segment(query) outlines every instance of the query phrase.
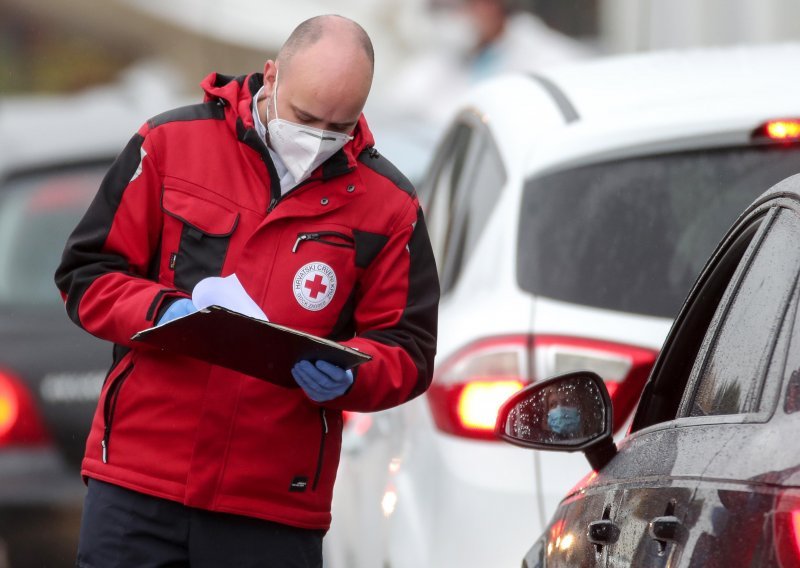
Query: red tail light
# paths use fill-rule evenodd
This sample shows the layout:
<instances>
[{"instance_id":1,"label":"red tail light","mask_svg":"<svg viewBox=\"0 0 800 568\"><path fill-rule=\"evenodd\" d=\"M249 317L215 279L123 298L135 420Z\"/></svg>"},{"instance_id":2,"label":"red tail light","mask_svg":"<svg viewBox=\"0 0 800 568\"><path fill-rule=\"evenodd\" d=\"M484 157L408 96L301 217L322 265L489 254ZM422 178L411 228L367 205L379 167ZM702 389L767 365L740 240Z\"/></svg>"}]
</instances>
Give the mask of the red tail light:
<instances>
[{"instance_id":1,"label":"red tail light","mask_svg":"<svg viewBox=\"0 0 800 568\"><path fill-rule=\"evenodd\" d=\"M49 444L49 437L38 414L33 400L30 394L20 381L13 375L0 369L0 447L27 445L25 446Z\"/></svg>"},{"instance_id":2,"label":"red tail light","mask_svg":"<svg viewBox=\"0 0 800 568\"><path fill-rule=\"evenodd\" d=\"M778 498L776 505L776 509L773 519L775 551L781 568L786 568L800 566L800 491L791 491L785 493Z\"/></svg>"},{"instance_id":3,"label":"red tail light","mask_svg":"<svg viewBox=\"0 0 800 568\"><path fill-rule=\"evenodd\" d=\"M657 354L654 350L603 341L570 337L517 335L489 338L475 342L456 353L441 365L428 392L428 399L437 428L443 432L469 438L495 440L493 429L499 407L512 394L531 381L578 369L595 371L605 379L614 407L614 430L618 429L625 421L634 407Z\"/></svg>"},{"instance_id":4,"label":"red tail light","mask_svg":"<svg viewBox=\"0 0 800 568\"><path fill-rule=\"evenodd\" d=\"M800 141L800 119L785 119L781 120L771 120L762 125L753 132L753 138L768 141L780 141L791 142Z\"/></svg>"},{"instance_id":5,"label":"red tail light","mask_svg":"<svg viewBox=\"0 0 800 568\"><path fill-rule=\"evenodd\" d=\"M523 387L529 380L530 336L508 336L480 340L459 351L441 365L428 392L428 399L437 428L441 431L463 437L490 440L494 440L494 423L501 404L512 394Z\"/></svg>"}]
</instances>

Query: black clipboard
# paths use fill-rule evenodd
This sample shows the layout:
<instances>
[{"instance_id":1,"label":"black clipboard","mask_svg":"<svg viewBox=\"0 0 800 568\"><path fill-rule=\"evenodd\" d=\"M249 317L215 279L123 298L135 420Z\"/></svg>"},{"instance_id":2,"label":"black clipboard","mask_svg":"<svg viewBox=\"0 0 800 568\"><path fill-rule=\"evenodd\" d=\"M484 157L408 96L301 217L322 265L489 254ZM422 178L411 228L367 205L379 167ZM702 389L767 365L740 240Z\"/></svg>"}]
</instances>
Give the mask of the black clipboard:
<instances>
[{"instance_id":1,"label":"black clipboard","mask_svg":"<svg viewBox=\"0 0 800 568\"><path fill-rule=\"evenodd\" d=\"M132 340L153 346L167 352L191 357L234 370L288 388L298 387L290 372L295 363L301 360L324 360L346 369L353 368L373 358L369 355L330 340L241 314L219 306L213 305L186 316L181 317L162 325L141 331L132 336Z\"/></svg>"}]
</instances>

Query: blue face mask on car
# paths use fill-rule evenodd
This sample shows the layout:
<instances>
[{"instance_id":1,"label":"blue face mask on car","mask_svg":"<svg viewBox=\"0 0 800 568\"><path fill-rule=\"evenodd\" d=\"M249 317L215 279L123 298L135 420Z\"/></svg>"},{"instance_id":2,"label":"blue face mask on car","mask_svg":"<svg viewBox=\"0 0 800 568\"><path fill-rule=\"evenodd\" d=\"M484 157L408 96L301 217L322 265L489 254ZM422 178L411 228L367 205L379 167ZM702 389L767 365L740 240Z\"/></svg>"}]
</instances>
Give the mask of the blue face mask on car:
<instances>
[{"instance_id":1,"label":"blue face mask on car","mask_svg":"<svg viewBox=\"0 0 800 568\"><path fill-rule=\"evenodd\" d=\"M564 406L559 406L552 409L548 412L547 419L548 426L550 430L560 435L567 436L573 436L579 433L580 429L580 415L578 409L574 407Z\"/></svg>"}]
</instances>

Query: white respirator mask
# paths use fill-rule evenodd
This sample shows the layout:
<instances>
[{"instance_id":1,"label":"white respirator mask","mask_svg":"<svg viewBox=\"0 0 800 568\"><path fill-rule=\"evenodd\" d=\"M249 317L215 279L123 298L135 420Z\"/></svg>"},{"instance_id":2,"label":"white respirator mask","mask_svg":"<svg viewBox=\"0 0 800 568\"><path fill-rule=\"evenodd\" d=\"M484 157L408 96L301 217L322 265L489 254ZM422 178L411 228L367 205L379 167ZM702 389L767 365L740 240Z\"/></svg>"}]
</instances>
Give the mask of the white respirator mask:
<instances>
[{"instance_id":1,"label":"white respirator mask","mask_svg":"<svg viewBox=\"0 0 800 568\"><path fill-rule=\"evenodd\" d=\"M299 183L307 178L313 171L344 146L353 137L343 133L302 125L278 118L277 111L277 98L278 74L276 73L275 84L272 96L273 109L275 117L268 122L269 141L272 148L279 156L294 179L295 183Z\"/></svg>"}]
</instances>

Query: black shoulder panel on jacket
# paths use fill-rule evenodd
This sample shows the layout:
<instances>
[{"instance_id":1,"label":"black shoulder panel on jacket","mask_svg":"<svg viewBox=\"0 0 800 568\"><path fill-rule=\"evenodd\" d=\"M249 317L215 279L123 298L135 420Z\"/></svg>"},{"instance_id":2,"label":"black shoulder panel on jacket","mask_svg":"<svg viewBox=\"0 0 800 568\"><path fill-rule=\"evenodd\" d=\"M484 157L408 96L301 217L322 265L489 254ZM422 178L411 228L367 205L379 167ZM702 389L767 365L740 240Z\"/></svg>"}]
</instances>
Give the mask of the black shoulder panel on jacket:
<instances>
[{"instance_id":1,"label":"black shoulder panel on jacket","mask_svg":"<svg viewBox=\"0 0 800 568\"><path fill-rule=\"evenodd\" d=\"M358 161L379 174L387 178L402 190L412 196L416 195L414 186L403 173L392 164L389 160L385 158L373 147L369 147L362 151L358 158Z\"/></svg>"},{"instance_id":2,"label":"black shoulder panel on jacket","mask_svg":"<svg viewBox=\"0 0 800 568\"><path fill-rule=\"evenodd\" d=\"M251 96L255 96L264 84L263 75L262 73L253 73L249 78L247 87L251 95Z\"/></svg>"},{"instance_id":3,"label":"black shoulder panel on jacket","mask_svg":"<svg viewBox=\"0 0 800 568\"><path fill-rule=\"evenodd\" d=\"M154 128L170 122L183 121L204 120L208 119L223 120L225 115L223 106L215 101L181 107L170 110L156 116L147 121L150 128Z\"/></svg>"},{"instance_id":4,"label":"black shoulder panel on jacket","mask_svg":"<svg viewBox=\"0 0 800 568\"><path fill-rule=\"evenodd\" d=\"M81 326L79 308L82 297L94 280L105 273L115 271L126 272L131 269L123 256L105 252L103 248L124 193L142 160L141 150L144 139L138 132L131 139L108 171L102 182L101 187L84 216L68 239L60 264L56 271L55 281L60 291L68 295L66 304L67 312L72 320Z\"/></svg>"},{"instance_id":5,"label":"black shoulder panel on jacket","mask_svg":"<svg viewBox=\"0 0 800 568\"><path fill-rule=\"evenodd\" d=\"M215 87L221 87L235 80L240 86L243 85L246 75L241 75L237 76L221 74L222 73L216 73L214 84Z\"/></svg>"}]
</instances>

